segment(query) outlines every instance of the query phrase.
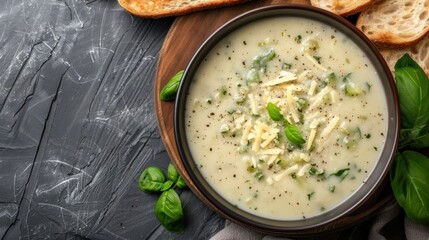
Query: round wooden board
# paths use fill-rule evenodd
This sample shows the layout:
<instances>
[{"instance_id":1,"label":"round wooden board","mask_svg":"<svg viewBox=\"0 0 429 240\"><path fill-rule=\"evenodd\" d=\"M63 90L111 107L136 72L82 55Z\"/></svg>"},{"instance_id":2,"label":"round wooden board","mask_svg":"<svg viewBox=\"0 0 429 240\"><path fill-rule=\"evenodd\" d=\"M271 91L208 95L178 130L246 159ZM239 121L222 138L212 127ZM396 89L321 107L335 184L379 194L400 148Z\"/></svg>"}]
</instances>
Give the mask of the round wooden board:
<instances>
[{"instance_id":1,"label":"round wooden board","mask_svg":"<svg viewBox=\"0 0 429 240\"><path fill-rule=\"evenodd\" d=\"M240 14L257 7L278 4L293 3L310 5L309 1L305 0L258 0L235 6L200 12L185 16L179 17L175 20L166 38L160 53L158 63L154 89L155 107L159 129L169 155L175 165L192 190L201 200L214 209L216 209L196 188L186 171L180 158L175 141L174 130L174 101L168 102L159 100L159 93L162 88L175 73L186 68L194 53L204 41L208 37L219 27L234 17ZM341 218L328 225L318 229L313 232L307 232L306 235L312 235L320 233L343 229L350 226L367 219L377 213L379 209L388 204L394 204L394 199L389 191L383 193L380 198L362 207L352 215ZM278 235L289 235L281 233L267 233ZM225 217L228 217L221 212L218 212Z\"/></svg>"}]
</instances>

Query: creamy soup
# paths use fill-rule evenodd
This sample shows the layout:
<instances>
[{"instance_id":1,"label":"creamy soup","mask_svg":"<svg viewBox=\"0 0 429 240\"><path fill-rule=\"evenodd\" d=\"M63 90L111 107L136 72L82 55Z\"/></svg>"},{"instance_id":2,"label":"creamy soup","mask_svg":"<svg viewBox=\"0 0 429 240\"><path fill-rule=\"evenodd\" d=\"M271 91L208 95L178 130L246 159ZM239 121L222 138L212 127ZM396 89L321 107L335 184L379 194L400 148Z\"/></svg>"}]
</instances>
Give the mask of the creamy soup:
<instances>
[{"instance_id":1,"label":"creamy soup","mask_svg":"<svg viewBox=\"0 0 429 240\"><path fill-rule=\"evenodd\" d=\"M385 96L378 76L370 61L357 46L336 29L311 20L294 17L277 17L257 21L240 28L227 36L211 50L199 68L190 87L185 113L186 133L194 161L209 184L223 197L238 207L253 214L273 219L289 220L306 218L318 215L334 207L352 195L364 183L374 167L383 149L387 127L387 110Z\"/></svg>"}]
</instances>

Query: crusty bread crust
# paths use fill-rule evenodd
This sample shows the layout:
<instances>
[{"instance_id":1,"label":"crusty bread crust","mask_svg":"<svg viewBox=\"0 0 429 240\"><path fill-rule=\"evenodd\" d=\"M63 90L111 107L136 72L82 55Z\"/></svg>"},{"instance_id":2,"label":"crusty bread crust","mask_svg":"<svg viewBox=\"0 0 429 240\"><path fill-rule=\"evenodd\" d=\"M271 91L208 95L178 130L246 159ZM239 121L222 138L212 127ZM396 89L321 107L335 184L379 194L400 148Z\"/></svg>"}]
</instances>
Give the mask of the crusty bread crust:
<instances>
[{"instance_id":1,"label":"crusty bread crust","mask_svg":"<svg viewBox=\"0 0 429 240\"><path fill-rule=\"evenodd\" d=\"M216 8L218 7L232 5L248 1L249 0L117 0L121 6L132 14L140 17L153 18L158 18L172 16L182 15L201 10L208 9Z\"/></svg>"},{"instance_id":2,"label":"crusty bread crust","mask_svg":"<svg viewBox=\"0 0 429 240\"><path fill-rule=\"evenodd\" d=\"M410 54L410 55L423 69L429 78L429 34L425 34L427 35L421 39L417 44L409 47L393 49L385 48L380 50L380 52L383 56L392 72L394 72L394 66L396 63L396 61L406 53Z\"/></svg>"},{"instance_id":3,"label":"crusty bread crust","mask_svg":"<svg viewBox=\"0 0 429 240\"><path fill-rule=\"evenodd\" d=\"M353 15L354 14L362 11L368 8L373 2L373 0L311 0L311 4L316 7L318 7L332 12L338 15L345 16Z\"/></svg>"},{"instance_id":4,"label":"crusty bread crust","mask_svg":"<svg viewBox=\"0 0 429 240\"><path fill-rule=\"evenodd\" d=\"M376 2L367 9L361 13L357 21L356 25L360 30L366 34L369 39L373 41L377 45L383 47L402 47L411 45L417 43L429 30L429 0L385 0Z\"/></svg>"}]
</instances>

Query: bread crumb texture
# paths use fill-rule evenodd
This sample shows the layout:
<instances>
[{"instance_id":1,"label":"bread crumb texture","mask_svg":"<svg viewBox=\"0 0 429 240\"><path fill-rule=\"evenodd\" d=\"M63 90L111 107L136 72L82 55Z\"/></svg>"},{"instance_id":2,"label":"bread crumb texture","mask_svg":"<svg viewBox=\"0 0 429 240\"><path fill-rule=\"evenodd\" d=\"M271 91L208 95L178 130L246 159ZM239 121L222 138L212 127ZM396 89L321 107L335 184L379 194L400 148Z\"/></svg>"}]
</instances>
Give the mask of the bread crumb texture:
<instances>
[{"instance_id":1,"label":"bread crumb texture","mask_svg":"<svg viewBox=\"0 0 429 240\"><path fill-rule=\"evenodd\" d=\"M406 53L409 53L412 58L422 67L428 77L429 77L429 34L426 34L424 38L420 40L417 44L409 47L394 49L388 48L380 49L380 51L387 63L393 74L394 72L394 66L397 60L401 57Z\"/></svg>"},{"instance_id":2,"label":"bread crumb texture","mask_svg":"<svg viewBox=\"0 0 429 240\"><path fill-rule=\"evenodd\" d=\"M332 12L339 15L344 16L348 16L364 10L368 8L373 2L373 0L311 0L311 4L316 7L318 7Z\"/></svg>"},{"instance_id":3,"label":"bread crumb texture","mask_svg":"<svg viewBox=\"0 0 429 240\"><path fill-rule=\"evenodd\" d=\"M361 13L358 19L356 26L363 32L375 43L380 46L402 47L416 43L429 31L429 0L384 0L376 2L369 8Z\"/></svg>"},{"instance_id":4,"label":"bread crumb texture","mask_svg":"<svg viewBox=\"0 0 429 240\"><path fill-rule=\"evenodd\" d=\"M247 1L248 0L118 0L119 4L125 9L134 15L144 17L157 18L171 16L181 15L193 12L200 10L214 8L222 6L231 5Z\"/></svg>"}]
</instances>

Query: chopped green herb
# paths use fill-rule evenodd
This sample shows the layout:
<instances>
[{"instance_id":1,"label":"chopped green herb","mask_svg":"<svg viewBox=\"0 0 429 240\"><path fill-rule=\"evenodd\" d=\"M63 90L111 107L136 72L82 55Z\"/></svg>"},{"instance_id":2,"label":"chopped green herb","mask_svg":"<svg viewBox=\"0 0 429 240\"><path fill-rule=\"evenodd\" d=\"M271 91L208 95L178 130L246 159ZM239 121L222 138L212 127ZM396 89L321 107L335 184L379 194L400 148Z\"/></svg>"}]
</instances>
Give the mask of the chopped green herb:
<instances>
[{"instance_id":1,"label":"chopped green herb","mask_svg":"<svg viewBox=\"0 0 429 240\"><path fill-rule=\"evenodd\" d=\"M344 86L343 84L344 94L347 96L352 96L352 97L361 95L365 93L356 83L351 81L350 79L351 75L351 73L349 73L343 78Z\"/></svg>"},{"instance_id":2,"label":"chopped green herb","mask_svg":"<svg viewBox=\"0 0 429 240\"><path fill-rule=\"evenodd\" d=\"M235 109L231 109L227 111L229 115L231 115L237 111Z\"/></svg>"},{"instance_id":3,"label":"chopped green herb","mask_svg":"<svg viewBox=\"0 0 429 240\"><path fill-rule=\"evenodd\" d=\"M311 167L308 172L309 172L310 175L316 175L317 171L317 169L313 167Z\"/></svg>"},{"instance_id":4,"label":"chopped green herb","mask_svg":"<svg viewBox=\"0 0 429 240\"><path fill-rule=\"evenodd\" d=\"M298 110L300 111L304 111L309 105L309 103L308 99L301 97L296 101L296 102Z\"/></svg>"},{"instance_id":5,"label":"chopped green herb","mask_svg":"<svg viewBox=\"0 0 429 240\"><path fill-rule=\"evenodd\" d=\"M321 57L319 56L313 56L313 57L320 65L321 61L320 63Z\"/></svg>"},{"instance_id":6,"label":"chopped green herb","mask_svg":"<svg viewBox=\"0 0 429 240\"><path fill-rule=\"evenodd\" d=\"M343 82L346 83L350 80L350 78L352 73L348 73L348 75L347 73L345 77L344 75Z\"/></svg>"},{"instance_id":7,"label":"chopped green herb","mask_svg":"<svg viewBox=\"0 0 429 240\"><path fill-rule=\"evenodd\" d=\"M291 69L292 66L293 65L285 62L283 62L281 66L281 67L283 70L286 69Z\"/></svg>"},{"instance_id":8,"label":"chopped green herb","mask_svg":"<svg viewBox=\"0 0 429 240\"><path fill-rule=\"evenodd\" d=\"M253 68L251 69L247 72L246 79L246 81L249 82L254 83L259 82L259 73L257 69Z\"/></svg>"},{"instance_id":9,"label":"chopped green herb","mask_svg":"<svg viewBox=\"0 0 429 240\"><path fill-rule=\"evenodd\" d=\"M295 40L296 43L301 43L302 39L302 36L301 35L297 35L294 40Z\"/></svg>"},{"instance_id":10,"label":"chopped green herb","mask_svg":"<svg viewBox=\"0 0 429 240\"><path fill-rule=\"evenodd\" d=\"M372 86L367 82L364 83L366 83L367 91L370 92Z\"/></svg>"},{"instance_id":11,"label":"chopped green herb","mask_svg":"<svg viewBox=\"0 0 429 240\"><path fill-rule=\"evenodd\" d=\"M341 169L336 172L329 175L330 176L334 176L339 177L341 181L343 181L349 173L350 169L351 168L343 168L345 169Z\"/></svg>"},{"instance_id":12,"label":"chopped green herb","mask_svg":"<svg viewBox=\"0 0 429 240\"><path fill-rule=\"evenodd\" d=\"M227 89L223 88L221 92L223 96L224 94L224 97L227 93Z\"/></svg>"},{"instance_id":13,"label":"chopped green herb","mask_svg":"<svg viewBox=\"0 0 429 240\"><path fill-rule=\"evenodd\" d=\"M262 54L255 57L252 62L252 69L255 69L263 72L264 74L266 71L268 62L272 60L276 55L276 54L275 50L271 48L266 52Z\"/></svg>"},{"instance_id":14,"label":"chopped green herb","mask_svg":"<svg viewBox=\"0 0 429 240\"><path fill-rule=\"evenodd\" d=\"M304 51L307 53L314 53L319 49L319 45L317 40L311 39L307 41L303 44L305 44ZM320 57L319 59L314 58L318 61L319 61Z\"/></svg>"},{"instance_id":15,"label":"chopped green herb","mask_svg":"<svg viewBox=\"0 0 429 240\"><path fill-rule=\"evenodd\" d=\"M332 185L329 187L329 191L333 193L334 191L335 193L335 185Z\"/></svg>"},{"instance_id":16,"label":"chopped green herb","mask_svg":"<svg viewBox=\"0 0 429 240\"><path fill-rule=\"evenodd\" d=\"M253 175L257 180L261 180L264 176L264 175L260 169L256 169L253 173Z\"/></svg>"},{"instance_id":17,"label":"chopped green herb","mask_svg":"<svg viewBox=\"0 0 429 240\"><path fill-rule=\"evenodd\" d=\"M314 191L312 192L307 194L308 200L310 200L312 196L313 196L315 192Z\"/></svg>"},{"instance_id":18,"label":"chopped green herb","mask_svg":"<svg viewBox=\"0 0 429 240\"><path fill-rule=\"evenodd\" d=\"M243 154L248 152L248 146L246 145L240 145L238 148L238 152L241 154Z\"/></svg>"}]
</instances>

